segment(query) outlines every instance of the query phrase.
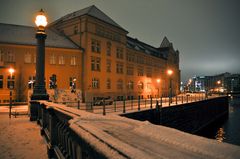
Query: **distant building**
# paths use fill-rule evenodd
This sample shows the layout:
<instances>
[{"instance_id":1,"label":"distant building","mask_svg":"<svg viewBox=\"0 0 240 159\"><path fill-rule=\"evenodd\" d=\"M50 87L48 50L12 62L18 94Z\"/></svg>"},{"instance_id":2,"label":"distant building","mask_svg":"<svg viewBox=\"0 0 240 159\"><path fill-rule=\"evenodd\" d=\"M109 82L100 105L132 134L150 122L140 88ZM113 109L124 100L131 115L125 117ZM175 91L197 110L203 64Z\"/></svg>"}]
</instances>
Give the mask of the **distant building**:
<instances>
[{"instance_id":1,"label":"distant building","mask_svg":"<svg viewBox=\"0 0 240 159\"><path fill-rule=\"evenodd\" d=\"M95 6L89 7L64 16L50 24L47 29L45 66L46 70L45 75L47 89L68 89L72 88L81 90L82 97L82 101L90 101L97 97L109 96L115 99L145 97L156 97L160 91L160 95L168 96L170 78L166 73L166 69L172 69L174 73L171 78L173 87L173 94L178 94L180 87L179 51L174 49L172 43L165 37L161 43L160 47L156 48L137 39L127 36L128 32ZM36 55L36 48L35 29L32 27L7 24L0 24L0 103L9 100L9 77L8 68L13 67L16 71L14 74L14 79L10 80L14 83L14 100L26 100L28 90L33 88L34 82ZM160 79L161 83L157 83L157 79Z\"/></svg>"},{"instance_id":2,"label":"distant building","mask_svg":"<svg viewBox=\"0 0 240 159\"><path fill-rule=\"evenodd\" d=\"M191 78L187 85L188 90L194 92L204 91L213 92L220 92L224 93L229 92L239 92L240 90L240 74L232 74L227 72L225 73L224 73L212 76L195 76Z\"/></svg>"}]
</instances>

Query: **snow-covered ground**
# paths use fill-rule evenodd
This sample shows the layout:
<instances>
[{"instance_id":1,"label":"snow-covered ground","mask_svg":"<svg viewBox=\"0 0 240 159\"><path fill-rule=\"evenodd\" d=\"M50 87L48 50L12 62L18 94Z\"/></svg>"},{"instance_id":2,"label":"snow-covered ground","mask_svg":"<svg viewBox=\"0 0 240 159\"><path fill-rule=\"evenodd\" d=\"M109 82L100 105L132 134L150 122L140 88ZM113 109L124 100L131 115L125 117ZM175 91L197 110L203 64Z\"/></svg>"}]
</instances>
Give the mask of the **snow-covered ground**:
<instances>
[{"instance_id":1,"label":"snow-covered ground","mask_svg":"<svg viewBox=\"0 0 240 159\"><path fill-rule=\"evenodd\" d=\"M7 113L1 113L0 116L0 159L47 159L47 151L46 144L43 138L40 134L40 127L35 123L37 122L31 122L29 121L29 117L25 115L17 116L17 118L12 117L11 120L9 117Z\"/></svg>"}]
</instances>

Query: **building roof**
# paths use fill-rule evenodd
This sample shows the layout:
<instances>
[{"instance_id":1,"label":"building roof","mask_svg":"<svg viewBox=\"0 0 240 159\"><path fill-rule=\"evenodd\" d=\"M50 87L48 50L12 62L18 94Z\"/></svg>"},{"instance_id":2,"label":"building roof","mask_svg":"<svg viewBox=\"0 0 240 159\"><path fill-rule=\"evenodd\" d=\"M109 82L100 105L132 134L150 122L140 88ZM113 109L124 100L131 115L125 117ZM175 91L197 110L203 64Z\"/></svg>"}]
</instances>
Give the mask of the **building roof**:
<instances>
[{"instance_id":1,"label":"building roof","mask_svg":"<svg viewBox=\"0 0 240 159\"><path fill-rule=\"evenodd\" d=\"M36 29L34 27L26 26L19 25L7 24L0 23L0 43L18 44L21 45L36 45L36 41L35 36ZM47 37L45 45L48 47L67 48L76 49L80 48L78 46L66 37L55 31L50 29L46 29Z\"/></svg>"},{"instance_id":2,"label":"building roof","mask_svg":"<svg viewBox=\"0 0 240 159\"><path fill-rule=\"evenodd\" d=\"M123 28L108 16L99 9L94 5L88 7L74 12L66 15L57 20L50 24L51 25L55 24L59 22L63 22L71 19L85 15L88 15L103 21L107 23L123 30L125 31L127 31Z\"/></svg>"},{"instance_id":3,"label":"building roof","mask_svg":"<svg viewBox=\"0 0 240 159\"><path fill-rule=\"evenodd\" d=\"M139 51L140 51L149 55L150 55L161 58L166 59L167 59L167 52L161 51L160 52L159 48L156 48L143 42L138 40L138 39L127 36L127 48L133 49Z\"/></svg>"}]
</instances>

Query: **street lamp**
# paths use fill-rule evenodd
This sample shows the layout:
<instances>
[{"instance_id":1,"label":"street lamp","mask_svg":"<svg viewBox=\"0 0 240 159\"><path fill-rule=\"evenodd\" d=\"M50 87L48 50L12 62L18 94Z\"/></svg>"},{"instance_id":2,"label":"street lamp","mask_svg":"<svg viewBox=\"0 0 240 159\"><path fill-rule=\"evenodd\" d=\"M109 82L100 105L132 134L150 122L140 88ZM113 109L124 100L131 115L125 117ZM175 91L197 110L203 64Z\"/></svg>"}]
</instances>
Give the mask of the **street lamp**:
<instances>
[{"instance_id":1,"label":"street lamp","mask_svg":"<svg viewBox=\"0 0 240 159\"><path fill-rule=\"evenodd\" d=\"M161 80L159 79L155 80L157 81L158 87L158 98L160 98L160 96L159 85Z\"/></svg>"},{"instance_id":2,"label":"street lamp","mask_svg":"<svg viewBox=\"0 0 240 159\"><path fill-rule=\"evenodd\" d=\"M36 56L36 81L34 86L33 93L31 97L31 100L48 100L49 98L49 96L46 91L45 85L45 81L44 77L45 73L45 40L47 36L45 32L45 28L48 22L43 10L41 9L37 16L36 17L35 23L37 27L36 37L37 41Z\"/></svg>"},{"instance_id":3,"label":"street lamp","mask_svg":"<svg viewBox=\"0 0 240 159\"><path fill-rule=\"evenodd\" d=\"M217 82L217 88L218 94L220 97L220 87L221 81L219 79Z\"/></svg>"},{"instance_id":4,"label":"street lamp","mask_svg":"<svg viewBox=\"0 0 240 159\"><path fill-rule=\"evenodd\" d=\"M169 70L168 68L167 73L169 77L169 106L170 104L171 102L172 104L172 80L171 75L172 77L173 72L170 68Z\"/></svg>"},{"instance_id":5,"label":"street lamp","mask_svg":"<svg viewBox=\"0 0 240 159\"><path fill-rule=\"evenodd\" d=\"M11 118L11 114L12 104L12 93L13 85L12 81L13 77L13 73L16 71L12 68L9 68L8 72L10 73L10 77L9 86L10 93L9 108L9 118Z\"/></svg>"}]
</instances>

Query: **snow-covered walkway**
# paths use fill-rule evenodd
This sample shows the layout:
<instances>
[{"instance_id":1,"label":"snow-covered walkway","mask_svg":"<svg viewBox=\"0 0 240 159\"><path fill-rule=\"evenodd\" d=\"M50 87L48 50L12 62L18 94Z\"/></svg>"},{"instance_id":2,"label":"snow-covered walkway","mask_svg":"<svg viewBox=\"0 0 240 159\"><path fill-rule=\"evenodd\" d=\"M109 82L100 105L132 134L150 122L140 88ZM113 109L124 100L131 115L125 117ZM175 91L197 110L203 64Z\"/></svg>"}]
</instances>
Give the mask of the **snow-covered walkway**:
<instances>
[{"instance_id":1,"label":"snow-covered walkway","mask_svg":"<svg viewBox=\"0 0 240 159\"><path fill-rule=\"evenodd\" d=\"M28 116L17 116L17 118L12 117L10 120L9 117L7 113L3 113L5 114L0 114L0 159L47 159L47 151L46 144L43 137L40 134L40 127L35 123L37 122L30 122Z\"/></svg>"}]
</instances>

